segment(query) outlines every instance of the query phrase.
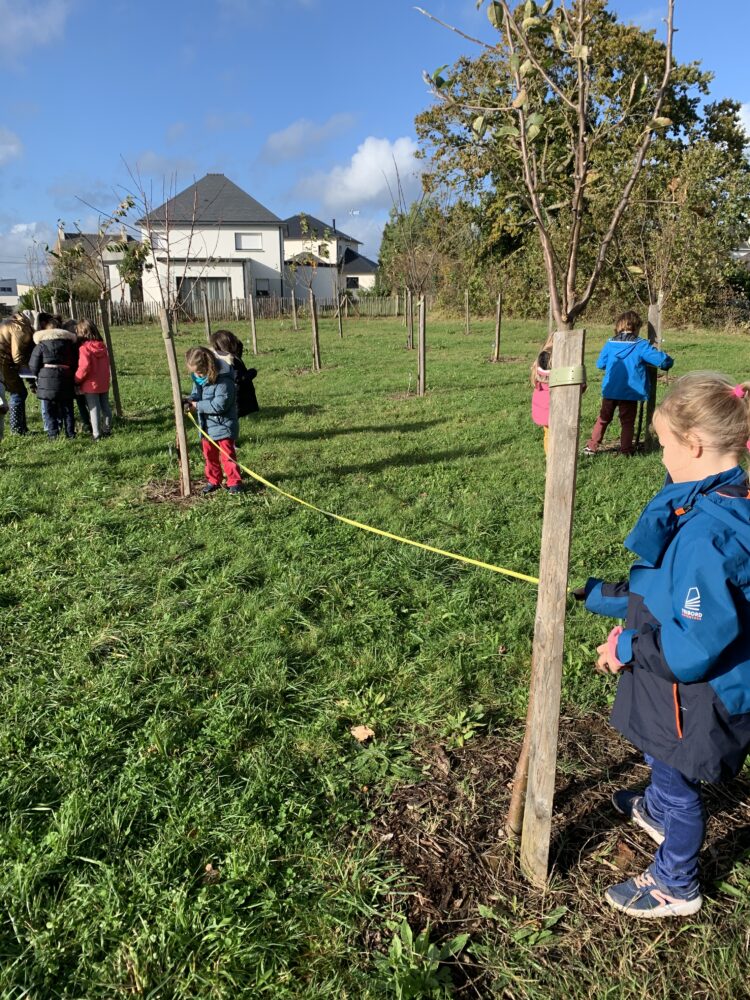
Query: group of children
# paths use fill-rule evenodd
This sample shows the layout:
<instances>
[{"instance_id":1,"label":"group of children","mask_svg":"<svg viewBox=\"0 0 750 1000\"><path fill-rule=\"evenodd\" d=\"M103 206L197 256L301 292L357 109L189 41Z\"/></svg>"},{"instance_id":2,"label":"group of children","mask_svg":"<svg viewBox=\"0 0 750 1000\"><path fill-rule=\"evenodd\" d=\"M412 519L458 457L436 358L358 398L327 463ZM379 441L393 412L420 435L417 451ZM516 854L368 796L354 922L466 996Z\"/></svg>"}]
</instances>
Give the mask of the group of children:
<instances>
[{"instance_id":1,"label":"group of children","mask_svg":"<svg viewBox=\"0 0 750 1000\"><path fill-rule=\"evenodd\" d=\"M242 493L242 476L236 457L236 443L239 436L239 418L259 409L253 381L258 372L253 368L248 369L242 360L243 346L241 340L228 330L220 330L210 335L210 347L192 347L186 353L186 363L193 385L192 392L184 401L186 411L193 414L206 437L201 434L201 447L204 458L206 484L201 491L206 495L219 491L225 478L229 494Z\"/></svg>"},{"instance_id":2,"label":"group of children","mask_svg":"<svg viewBox=\"0 0 750 1000\"><path fill-rule=\"evenodd\" d=\"M39 399L44 428L49 438L54 440L62 431L69 439L76 435L74 405L77 400L81 422L96 441L111 434L112 412L109 404L110 372L109 354L96 325L89 320L63 322L61 317L44 312L34 313L29 312L17 314L0 324L0 439L3 435L5 414L10 412L10 429L14 434L27 434L26 406L29 390Z\"/></svg>"},{"instance_id":3,"label":"group of children","mask_svg":"<svg viewBox=\"0 0 750 1000\"><path fill-rule=\"evenodd\" d=\"M643 752L651 775L646 789L617 789L611 798L615 811L644 831L659 846L651 865L641 874L609 888L604 896L611 906L631 916L650 919L695 914L703 903L699 880L699 858L707 824L700 785L735 777L750 751L750 484L744 465L750 445L750 382L738 384L715 372L692 372L680 378L655 412L653 425L662 449L667 482L646 507L624 543L636 556L627 580L609 584L593 576L575 594L591 612L621 621L598 647L597 671L620 677L611 717L612 725ZM642 322L634 312L618 317L614 337L604 345L596 365L605 371L601 410L583 452L595 455L618 407L621 424L620 453L627 456L634 453L633 433L637 404L648 397L648 364L668 371L673 359L638 336ZM532 369L532 419L545 428L545 451L549 418L549 378L554 366L548 341Z\"/></svg>"}]
</instances>

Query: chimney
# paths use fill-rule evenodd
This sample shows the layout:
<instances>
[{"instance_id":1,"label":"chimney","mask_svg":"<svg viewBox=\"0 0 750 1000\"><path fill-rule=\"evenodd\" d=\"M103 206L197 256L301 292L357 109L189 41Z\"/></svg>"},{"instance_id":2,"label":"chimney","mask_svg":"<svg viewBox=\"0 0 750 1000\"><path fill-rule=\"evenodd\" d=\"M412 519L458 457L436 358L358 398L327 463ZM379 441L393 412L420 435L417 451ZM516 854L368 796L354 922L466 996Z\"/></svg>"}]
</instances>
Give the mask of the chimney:
<instances>
[{"instance_id":1,"label":"chimney","mask_svg":"<svg viewBox=\"0 0 750 1000\"><path fill-rule=\"evenodd\" d=\"M332 221L333 223L333 230L335 233L336 229L336 221L334 217Z\"/></svg>"}]
</instances>

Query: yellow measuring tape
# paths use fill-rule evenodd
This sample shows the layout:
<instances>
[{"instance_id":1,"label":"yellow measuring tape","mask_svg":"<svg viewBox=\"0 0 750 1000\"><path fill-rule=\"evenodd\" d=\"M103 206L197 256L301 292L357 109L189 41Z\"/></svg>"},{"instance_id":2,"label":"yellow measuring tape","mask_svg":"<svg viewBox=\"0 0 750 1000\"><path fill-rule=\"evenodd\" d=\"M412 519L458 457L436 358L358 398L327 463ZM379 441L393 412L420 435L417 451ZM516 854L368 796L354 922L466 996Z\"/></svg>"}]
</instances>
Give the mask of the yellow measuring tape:
<instances>
[{"instance_id":1,"label":"yellow measuring tape","mask_svg":"<svg viewBox=\"0 0 750 1000\"><path fill-rule=\"evenodd\" d=\"M540 584L538 578L458 554L403 537L326 510L316 506L283 490L238 461L238 466L253 479L283 496L305 507L353 527L417 548L453 559L474 566L521 580L536 585ZM220 445L204 431L195 419L192 413L187 413L189 417L201 435L220 451Z\"/></svg>"}]
</instances>

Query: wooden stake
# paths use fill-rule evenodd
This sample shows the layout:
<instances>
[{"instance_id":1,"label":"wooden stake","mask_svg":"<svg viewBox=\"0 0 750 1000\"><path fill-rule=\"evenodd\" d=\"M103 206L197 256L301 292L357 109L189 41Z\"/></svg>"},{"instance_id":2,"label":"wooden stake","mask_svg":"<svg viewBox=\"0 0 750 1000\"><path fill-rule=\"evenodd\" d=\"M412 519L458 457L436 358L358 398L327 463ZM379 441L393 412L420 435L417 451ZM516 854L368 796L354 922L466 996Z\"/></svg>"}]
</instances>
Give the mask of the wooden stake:
<instances>
[{"instance_id":1,"label":"wooden stake","mask_svg":"<svg viewBox=\"0 0 750 1000\"><path fill-rule=\"evenodd\" d=\"M406 309L407 331L407 349L411 350L414 349L414 312L413 293L409 287L406 292Z\"/></svg>"},{"instance_id":2,"label":"wooden stake","mask_svg":"<svg viewBox=\"0 0 750 1000\"><path fill-rule=\"evenodd\" d=\"M536 613L528 715L529 765L521 847L521 867L533 884L543 887L547 879L558 738L565 612L575 490L580 418L581 385L572 384L552 387L550 401L549 454L548 458L539 574L540 580ZM582 365L586 331L556 331L553 344L553 370Z\"/></svg>"},{"instance_id":3,"label":"wooden stake","mask_svg":"<svg viewBox=\"0 0 750 1000\"><path fill-rule=\"evenodd\" d=\"M497 298L495 322L495 333L492 358L492 362L498 363L500 359L501 321L502 323L502 291L500 291Z\"/></svg>"},{"instance_id":4,"label":"wooden stake","mask_svg":"<svg viewBox=\"0 0 750 1000\"><path fill-rule=\"evenodd\" d=\"M309 303L311 319L312 337L312 357L313 361L312 366L314 372L320 372L321 368L317 305L314 293L311 286L308 290L309 294Z\"/></svg>"},{"instance_id":5,"label":"wooden stake","mask_svg":"<svg viewBox=\"0 0 750 1000\"><path fill-rule=\"evenodd\" d=\"M100 299L99 307L100 320L104 337L104 341L109 355L109 363L114 404L115 408L115 413L118 419L122 419L123 415L115 358L111 338L111 334L107 310L103 308L103 304Z\"/></svg>"},{"instance_id":6,"label":"wooden stake","mask_svg":"<svg viewBox=\"0 0 750 1000\"><path fill-rule=\"evenodd\" d=\"M418 359L417 395L421 397L425 395L426 387L426 304L425 295L421 294L419 298L418 346L417 353Z\"/></svg>"},{"instance_id":7,"label":"wooden stake","mask_svg":"<svg viewBox=\"0 0 750 1000\"><path fill-rule=\"evenodd\" d=\"M337 311L336 313L338 329L339 338L343 340L342 307L341 296L342 295L338 294L337 301Z\"/></svg>"},{"instance_id":8,"label":"wooden stake","mask_svg":"<svg viewBox=\"0 0 750 1000\"><path fill-rule=\"evenodd\" d=\"M184 498L190 495L191 488L188 447L175 345L170 322L166 309L162 307L159 311L160 321L166 352L173 398L173 402L180 467L180 484L181 494Z\"/></svg>"},{"instance_id":9,"label":"wooden stake","mask_svg":"<svg viewBox=\"0 0 750 1000\"><path fill-rule=\"evenodd\" d=\"M465 335L469 336L470 332L470 320L469 297L469 291L467 287L465 290L464 297L465 329Z\"/></svg>"},{"instance_id":10,"label":"wooden stake","mask_svg":"<svg viewBox=\"0 0 750 1000\"><path fill-rule=\"evenodd\" d=\"M209 307L207 294L204 288L202 292L203 309L204 315L204 321L206 337L207 342L210 343L211 331L211 327Z\"/></svg>"},{"instance_id":11,"label":"wooden stake","mask_svg":"<svg viewBox=\"0 0 750 1000\"><path fill-rule=\"evenodd\" d=\"M294 288L292 288L291 300L293 323L293 328L296 332L299 329L298 324L298 317L297 312L296 297Z\"/></svg>"},{"instance_id":12,"label":"wooden stake","mask_svg":"<svg viewBox=\"0 0 750 1000\"><path fill-rule=\"evenodd\" d=\"M646 404L646 426L644 436L644 447L647 452L653 451L658 443L651 428L656 405L657 379L657 370L652 366L648 366L648 376L649 392ZM657 301L650 303L648 313L648 341L661 351L662 339L662 319L664 295L661 288L657 297Z\"/></svg>"},{"instance_id":13,"label":"wooden stake","mask_svg":"<svg viewBox=\"0 0 750 1000\"><path fill-rule=\"evenodd\" d=\"M258 355L257 335L255 311L254 297L251 295L248 299L250 323L251 332L252 350L254 356Z\"/></svg>"}]
</instances>

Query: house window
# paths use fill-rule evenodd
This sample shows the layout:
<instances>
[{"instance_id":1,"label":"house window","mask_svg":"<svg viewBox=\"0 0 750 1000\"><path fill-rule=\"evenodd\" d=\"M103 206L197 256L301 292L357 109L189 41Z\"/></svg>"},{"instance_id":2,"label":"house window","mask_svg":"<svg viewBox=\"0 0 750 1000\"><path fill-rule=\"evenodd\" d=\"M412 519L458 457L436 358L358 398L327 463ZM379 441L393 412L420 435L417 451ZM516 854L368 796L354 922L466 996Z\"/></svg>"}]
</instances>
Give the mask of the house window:
<instances>
[{"instance_id":1,"label":"house window","mask_svg":"<svg viewBox=\"0 0 750 1000\"><path fill-rule=\"evenodd\" d=\"M230 278L197 278L185 277L177 280L177 289L179 302L187 307L194 313L198 313L203 309L202 300L203 291L205 290L209 302L218 302L229 303L231 296Z\"/></svg>"},{"instance_id":2,"label":"house window","mask_svg":"<svg viewBox=\"0 0 750 1000\"><path fill-rule=\"evenodd\" d=\"M270 280L258 278L255 282L255 292L257 297L270 297Z\"/></svg>"},{"instance_id":3,"label":"house window","mask_svg":"<svg viewBox=\"0 0 750 1000\"><path fill-rule=\"evenodd\" d=\"M255 233L247 232L245 233L235 233L235 249L242 251L263 251L262 233Z\"/></svg>"},{"instance_id":4,"label":"house window","mask_svg":"<svg viewBox=\"0 0 750 1000\"><path fill-rule=\"evenodd\" d=\"M0 286L0 294L11 294L14 292L13 291L12 287L8 286Z\"/></svg>"},{"instance_id":5,"label":"house window","mask_svg":"<svg viewBox=\"0 0 750 1000\"><path fill-rule=\"evenodd\" d=\"M359 289L359 276L350 276L346 278L346 289Z\"/></svg>"}]
</instances>

